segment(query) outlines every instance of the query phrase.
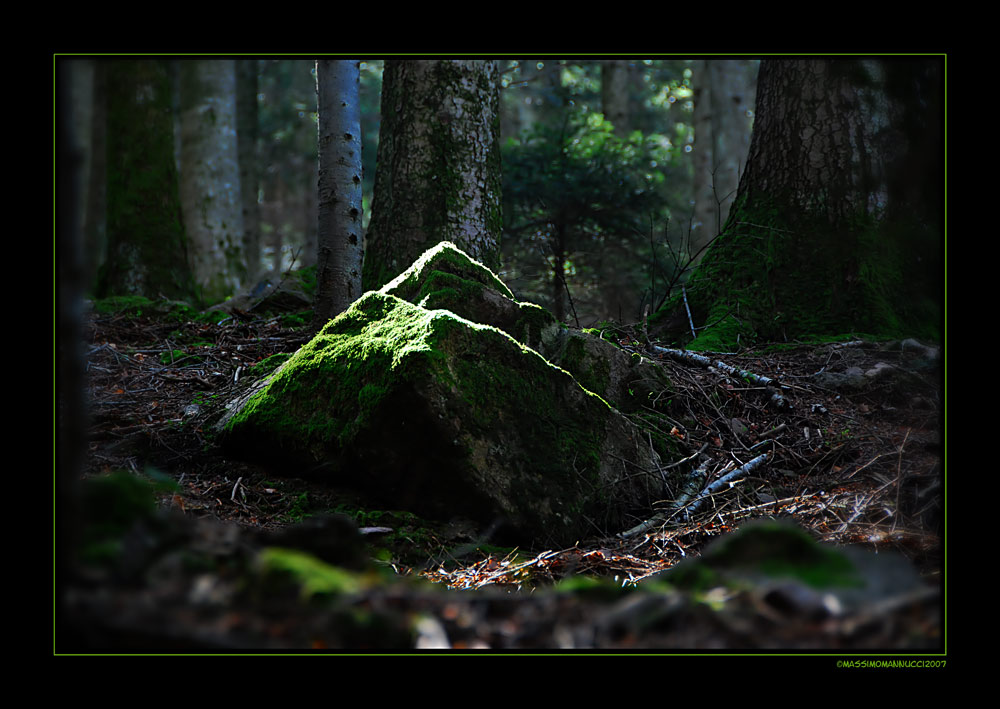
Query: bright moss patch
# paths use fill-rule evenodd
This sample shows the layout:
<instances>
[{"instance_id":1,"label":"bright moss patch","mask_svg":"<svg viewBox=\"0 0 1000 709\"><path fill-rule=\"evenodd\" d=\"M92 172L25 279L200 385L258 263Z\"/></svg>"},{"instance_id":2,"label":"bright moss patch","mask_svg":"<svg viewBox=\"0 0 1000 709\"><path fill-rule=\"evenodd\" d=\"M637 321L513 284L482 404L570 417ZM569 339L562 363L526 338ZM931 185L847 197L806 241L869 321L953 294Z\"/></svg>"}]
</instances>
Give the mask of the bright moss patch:
<instances>
[{"instance_id":1,"label":"bright moss patch","mask_svg":"<svg viewBox=\"0 0 1000 709\"><path fill-rule=\"evenodd\" d=\"M251 366L247 372L252 376L261 377L271 373L289 359L292 355L288 353L278 353L268 357L261 361Z\"/></svg>"},{"instance_id":2,"label":"bright moss patch","mask_svg":"<svg viewBox=\"0 0 1000 709\"><path fill-rule=\"evenodd\" d=\"M444 241L427 250L413 265L382 288L381 292L395 295L411 302L416 303L439 288L432 284L430 276L435 272L447 273L462 280L472 281L497 291L511 300L516 300L513 294L507 287L492 271L482 264L472 259L452 243Z\"/></svg>"},{"instance_id":3,"label":"bright moss patch","mask_svg":"<svg viewBox=\"0 0 1000 709\"><path fill-rule=\"evenodd\" d=\"M303 600L309 600L314 597L356 593L366 586L363 576L347 570L332 566L307 553L298 550L275 547L265 547L259 554L257 560L257 569L260 581L265 587L274 589L286 585L297 588Z\"/></svg>"}]
</instances>

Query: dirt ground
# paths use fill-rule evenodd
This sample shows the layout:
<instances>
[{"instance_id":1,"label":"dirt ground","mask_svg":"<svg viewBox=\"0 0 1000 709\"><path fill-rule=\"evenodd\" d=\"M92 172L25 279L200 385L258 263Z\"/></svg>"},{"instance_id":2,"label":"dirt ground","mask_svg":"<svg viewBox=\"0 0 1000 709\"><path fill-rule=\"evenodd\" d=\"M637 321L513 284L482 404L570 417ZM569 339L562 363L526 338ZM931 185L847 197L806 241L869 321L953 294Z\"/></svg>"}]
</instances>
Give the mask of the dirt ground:
<instances>
[{"instance_id":1,"label":"dirt ground","mask_svg":"<svg viewBox=\"0 0 1000 709\"><path fill-rule=\"evenodd\" d=\"M173 483L158 492L156 513L127 532L114 565L81 569L57 595L56 652L370 651L375 650L525 651L632 650L679 652L710 650L829 652L884 650L940 651L943 641L944 467L942 363L894 343L786 344L711 359L782 382L780 406L760 384L662 355L623 330L619 342L670 369L672 434L703 458L708 484L764 450L768 461L707 497L687 519L664 508L653 509L630 530L601 530L569 550L492 547L488 532L462 519L422 520L402 510L367 510L358 495L308 479L230 459L211 444L210 425L223 403L260 371L253 368L271 355L294 352L309 336L292 313L255 316L240 312L219 323L179 321L161 313L124 310L87 316L85 350L90 418L84 477L91 480L115 471L166 476ZM684 559L693 558L713 539L757 517L792 520L820 541L905 556L922 578L922 589L847 613L816 612L809 602L788 604L744 590L717 601L643 584ZM274 547L304 551L353 574L339 581L316 569L309 583L287 581L292 557L267 557ZM857 377L879 368L886 376Z\"/></svg>"}]
</instances>

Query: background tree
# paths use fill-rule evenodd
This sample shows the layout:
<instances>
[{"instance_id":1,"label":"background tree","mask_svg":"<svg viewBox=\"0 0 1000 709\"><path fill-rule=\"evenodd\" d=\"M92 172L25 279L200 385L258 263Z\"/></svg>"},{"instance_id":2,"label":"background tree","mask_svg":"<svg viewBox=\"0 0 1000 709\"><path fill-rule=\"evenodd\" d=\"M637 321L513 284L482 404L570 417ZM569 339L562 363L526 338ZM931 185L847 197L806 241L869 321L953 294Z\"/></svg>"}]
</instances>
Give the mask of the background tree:
<instances>
[{"instance_id":1,"label":"background tree","mask_svg":"<svg viewBox=\"0 0 1000 709\"><path fill-rule=\"evenodd\" d=\"M626 312L631 318L638 308L643 278L638 255L648 244L647 224L650 217L661 218L666 205L659 188L665 178L662 172L648 170L649 163L669 162L668 151L656 138L644 139L638 135L626 142L618 138L600 114L574 118L561 128L539 128L505 150L504 161L507 184L505 192L505 277L533 299L549 307L558 319L591 319L596 314L615 318ZM532 292L530 284L518 283L523 271L546 271L546 289Z\"/></svg>"},{"instance_id":2,"label":"background tree","mask_svg":"<svg viewBox=\"0 0 1000 709\"><path fill-rule=\"evenodd\" d=\"M56 221L57 297L54 301L54 322L58 327L58 345L54 340L54 361L57 367L57 388L54 392L54 412L59 448L56 475L57 537L54 584L60 592L67 580L79 535L77 497L80 470L87 439L84 360L83 353L83 301L86 268L81 247L83 241L78 209L83 175L84 153L74 135L79 118L73 108L81 104L72 97L74 82L81 80L82 62L61 61L56 66L54 128L57 164L55 206ZM61 613L63 600L61 593L56 611Z\"/></svg>"},{"instance_id":3,"label":"background tree","mask_svg":"<svg viewBox=\"0 0 1000 709\"><path fill-rule=\"evenodd\" d=\"M371 219L366 242L363 280L365 289L376 289L407 268L422 252L441 241L450 240L495 271L499 265L501 179L499 133L499 75L496 61L466 60L417 61L411 60L392 60L385 63L382 88L382 115Z\"/></svg>"},{"instance_id":4,"label":"background tree","mask_svg":"<svg viewBox=\"0 0 1000 709\"><path fill-rule=\"evenodd\" d=\"M246 277L246 262L243 249L244 236L236 124L236 69L234 60L186 60L179 64L179 93L181 105L181 197L190 244L189 255L196 280L206 302L217 302L236 290Z\"/></svg>"},{"instance_id":5,"label":"background tree","mask_svg":"<svg viewBox=\"0 0 1000 709\"><path fill-rule=\"evenodd\" d=\"M187 260L187 241L182 221L174 154L170 83L166 66L158 60L108 62L105 67L107 74L107 224L108 256L100 278L99 295L138 294L154 298L160 295L178 299L193 298L194 284Z\"/></svg>"},{"instance_id":6,"label":"background tree","mask_svg":"<svg viewBox=\"0 0 1000 709\"><path fill-rule=\"evenodd\" d=\"M710 60L701 59L692 63L692 94L693 104L692 125L694 133L694 140L691 153L693 165L693 193L694 211L691 224L689 250L692 257L703 253L703 249L719 232L722 226L714 181L714 142L712 112L712 89Z\"/></svg>"},{"instance_id":7,"label":"background tree","mask_svg":"<svg viewBox=\"0 0 1000 709\"><path fill-rule=\"evenodd\" d=\"M503 278L520 298L540 303L586 325L609 319L636 321L655 290L658 301L666 282L677 279L679 258L671 258L680 224L687 225L690 215L691 158L687 151L690 132L689 67L686 61L628 61L627 97L630 129L624 137L610 133L610 124L598 115L606 111L604 61L556 62L546 58L549 64L559 66L561 85L546 92L560 97L560 104L551 107L543 122L516 127L509 117L504 145L504 197ZM522 80L526 62L510 62L503 73L505 113L510 116L542 86L535 81Z\"/></svg>"},{"instance_id":8,"label":"background tree","mask_svg":"<svg viewBox=\"0 0 1000 709\"><path fill-rule=\"evenodd\" d=\"M601 100L604 116L614 127L616 135L623 137L627 136L631 130L631 92L634 63L624 59L602 61L601 86Z\"/></svg>"},{"instance_id":9,"label":"background tree","mask_svg":"<svg viewBox=\"0 0 1000 709\"><path fill-rule=\"evenodd\" d=\"M257 149L258 133L258 63L256 59L236 61L237 143L243 228L243 252L247 265L247 275L254 278L261 268L260 219L258 204L258 193L259 189Z\"/></svg>"},{"instance_id":10,"label":"background tree","mask_svg":"<svg viewBox=\"0 0 1000 709\"><path fill-rule=\"evenodd\" d=\"M272 269L276 271L311 265L315 257L317 220L316 192L318 164L316 142L317 130L315 60L268 59L260 61L258 83L260 195L262 254Z\"/></svg>"},{"instance_id":11,"label":"background tree","mask_svg":"<svg viewBox=\"0 0 1000 709\"><path fill-rule=\"evenodd\" d=\"M759 340L780 340L819 334L936 335L941 294L926 264L937 263L942 241L938 213L900 208L925 203L940 204L940 173L924 170L911 191L890 188L896 178L905 180L907 155L914 151L940 156L944 141L934 117L940 115L939 61L927 60L898 65L856 60L776 60L761 62L751 148L737 199L724 229L688 285L697 319L710 326L698 339L697 347L720 349ZM912 113L922 116L910 127L893 123L892 116ZM676 301L666 308L664 316L677 307Z\"/></svg>"},{"instance_id":12,"label":"background tree","mask_svg":"<svg viewBox=\"0 0 1000 709\"><path fill-rule=\"evenodd\" d=\"M318 201L319 220L317 266L313 329L317 330L328 320L345 309L361 295L361 276L363 256L360 70L358 60L317 60L316 65L319 122L318 131L319 158Z\"/></svg>"},{"instance_id":13,"label":"background tree","mask_svg":"<svg viewBox=\"0 0 1000 709\"><path fill-rule=\"evenodd\" d=\"M694 106L693 121L695 140L693 147L695 208L691 231L690 250L692 256L702 257L707 244L721 231L737 193L740 176L744 168L749 148L758 61L711 59L694 61L692 65L692 86Z\"/></svg>"}]
</instances>

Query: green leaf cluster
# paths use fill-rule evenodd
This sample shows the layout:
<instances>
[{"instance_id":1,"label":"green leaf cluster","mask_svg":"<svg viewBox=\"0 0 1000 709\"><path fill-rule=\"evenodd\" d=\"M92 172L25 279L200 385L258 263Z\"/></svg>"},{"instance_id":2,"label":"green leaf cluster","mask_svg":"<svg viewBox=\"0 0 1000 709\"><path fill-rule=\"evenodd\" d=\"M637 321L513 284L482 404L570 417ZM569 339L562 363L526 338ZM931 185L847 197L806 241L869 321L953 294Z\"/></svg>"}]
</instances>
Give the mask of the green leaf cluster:
<instances>
[{"instance_id":1,"label":"green leaf cluster","mask_svg":"<svg viewBox=\"0 0 1000 709\"><path fill-rule=\"evenodd\" d=\"M561 126L537 125L519 141L509 140L504 149L504 262L508 267L509 283L527 275L528 282L516 282L522 296L549 305L552 279L566 278L576 297L586 298L588 289L594 300L599 300L602 287L639 292L646 280L644 273L649 264L649 220L659 223L671 212L667 176L680 159L675 145L664 135L634 132L626 138L619 137L600 113L568 113Z\"/></svg>"}]
</instances>

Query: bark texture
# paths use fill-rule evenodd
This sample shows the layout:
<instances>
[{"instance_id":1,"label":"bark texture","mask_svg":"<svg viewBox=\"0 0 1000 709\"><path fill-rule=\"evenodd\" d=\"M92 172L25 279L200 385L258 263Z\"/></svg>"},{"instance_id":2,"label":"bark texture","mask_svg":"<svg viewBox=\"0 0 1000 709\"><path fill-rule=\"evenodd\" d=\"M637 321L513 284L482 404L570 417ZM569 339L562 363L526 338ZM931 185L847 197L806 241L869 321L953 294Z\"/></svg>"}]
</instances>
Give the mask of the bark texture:
<instances>
[{"instance_id":1,"label":"bark texture","mask_svg":"<svg viewBox=\"0 0 1000 709\"><path fill-rule=\"evenodd\" d=\"M360 73L358 60L318 60L316 68L319 117L318 234L317 265L317 285L314 309L314 329L319 329L326 321L347 309L362 293L363 234L362 229L362 175L360 89Z\"/></svg>"},{"instance_id":2,"label":"bark texture","mask_svg":"<svg viewBox=\"0 0 1000 709\"><path fill-rule=\"evenodd\" d=\"M499 265L500 213L499 78L496 61L466 60L443 60L437 61L391 60L386 62L382 90L382 116L371 220L367 236L363 279L365 290L377 289L411 265L423 252L440 241L450 241L495 271Z\"/></svg>"},{"instance_id":3,"label":"bark texture","mask_svg":"<svg viewBox=\"0 0 1000 709\"><path fill-rule=\"evenodd\" d=\"M236 62L237 78L237 137L240 178L240 187L243 222L243 248L249 277L255 276L261 269L260 217L258 206L258 176L257 161L258 115L257 105L258 81L258 68L256 59L240 60Z\"/></svg>"},{"instance_id":4,"label":"bark texture","mask_svg":"<svg viewBox=\"0 0 1000 709\"><path fill-rule=\"evenodd\" d=\"M762 62L758 85L758 112L746 170L740 184L741 197L750 202L762 197L776 201L794 210L812 215L822 213L832 222L872 211L876 187L871 150L874 146L872 115L862 101L862 96L849 68L836 60L773 60Z\"/></svg>"},{"instance_id":5,"label":"bark texture","mask_svg":"<svg viewBox=\"0 0 1000 709\"><path fill-rule=\"evenodd\" d=\"M181 196L191 248L190 256L195 278L206 302L217 302L234 292L246 276L246 263L243 250L244 236L236 124L236 79L235 62L231 60L183 61L179 67L181 111Z\"/></svg>"},{"instance_id":6,"label":"bark texture","mask_svg":"<svg viewBox=\"0 0 1000 709\"><path fill-rule=\"evenodd\" d=\"M904 66L857 60L778 60L763 60L759 74L755 120L748 159L736 202L719 238L712 245L687 287L700 332L691 349L726 350L753 342L863 334L875 339L917 336L933 339L940 335L941 297L939 272L942 232L933 210L921 210L916 205L940 203L943 191L935 157L943 153L943 135L935 118L943 113L933 62L912 62ZM666 324L681 307L678 295L657 317ZM908 127L892 117L915 114L921 117ZM914 162L913 154L927 157Z\"/></svg>"},{"instance_id":7,"label":"bark texture","mask_svg":"<svg viewBox=\"0 0 1000 709\"><path fill-rule=\"evenodd\" d=\"M166 65L157 61L118 61L107 63L108 128L107 133L107 216L108 258L102 273L100 295L128 294L185 299L193 296L194 287L187 260L187 242L182 221L177 175L173 152L173 128L170 85Z\"/></svg>"},{"instance_id":8,"label":"bark texture","mask_svg":"<svg viewBox=\"0 0 1000 709\"><path fill-rule=\"evenodd\" d=\"M719 232L721 225L718 216L718 205L713 187L713 151L714 143L712 113L712 89L711 74L708 60L696 60L692 65L692 87L694 107L692 119L695 139L692 156L694 172L694 213L691 226L689 250L692 255L699 253Z\"/></svg>"}]
</instances>

